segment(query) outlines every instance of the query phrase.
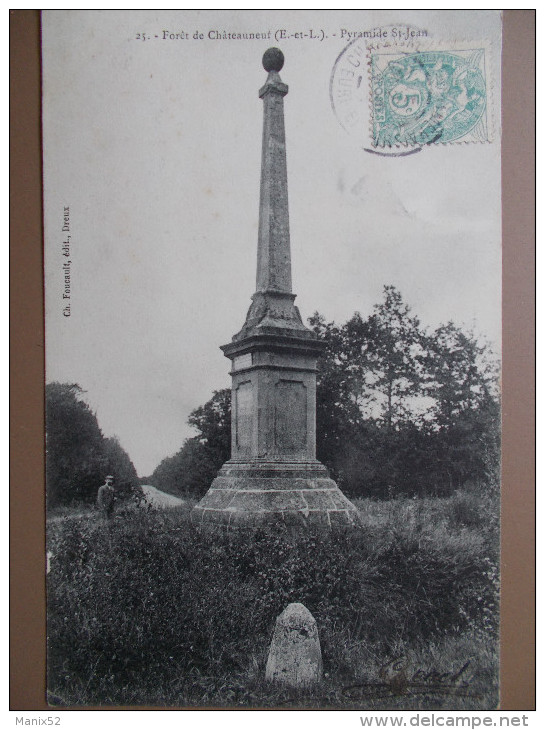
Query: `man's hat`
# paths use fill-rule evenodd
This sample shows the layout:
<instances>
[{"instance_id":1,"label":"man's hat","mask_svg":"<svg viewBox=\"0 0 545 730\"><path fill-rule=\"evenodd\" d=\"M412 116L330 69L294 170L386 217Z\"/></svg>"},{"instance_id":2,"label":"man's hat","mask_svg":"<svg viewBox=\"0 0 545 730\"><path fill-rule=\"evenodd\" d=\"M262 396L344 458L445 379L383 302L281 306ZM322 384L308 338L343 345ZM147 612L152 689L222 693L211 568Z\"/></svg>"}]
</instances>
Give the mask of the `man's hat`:
<instances>
[{"instance_id":1,"label":"man's hat","mask_svg":"<svg viewBox=\"0 0 545 730\"><path fill-rule=\"evenodd\" d=\"M112 475L108 475L104 478L109 479L114 479L114 476Z\"/></svg>"}]
</instances>

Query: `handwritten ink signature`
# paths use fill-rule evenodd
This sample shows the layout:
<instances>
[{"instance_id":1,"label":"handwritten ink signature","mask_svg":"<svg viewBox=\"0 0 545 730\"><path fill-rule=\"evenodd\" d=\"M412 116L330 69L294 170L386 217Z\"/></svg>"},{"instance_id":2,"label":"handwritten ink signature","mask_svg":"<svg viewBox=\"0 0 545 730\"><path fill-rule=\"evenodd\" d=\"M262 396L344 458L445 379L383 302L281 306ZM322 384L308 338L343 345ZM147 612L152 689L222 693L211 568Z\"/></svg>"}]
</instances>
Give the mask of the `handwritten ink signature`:
<instances>
[{"instance_id":1,"label":"handwritten ink signature","mask_svg":"<svg viewBox=\"0 0 545 730\"><path fill-rule=\"evenodd\" d=\"M378 674L381 681L360 683L344 686L341 691L344 697L351 699L377 698L388 698L402 695L411 696L423 695L469 697L476 698L480 696L468 690L472 677L470 668L471 660L468 660L459 670L448 672L440 672L435 669L428 671L418 668L411 671L406 657L402 656L393 659L380 667Z\"/></svg>"}]
</instances>

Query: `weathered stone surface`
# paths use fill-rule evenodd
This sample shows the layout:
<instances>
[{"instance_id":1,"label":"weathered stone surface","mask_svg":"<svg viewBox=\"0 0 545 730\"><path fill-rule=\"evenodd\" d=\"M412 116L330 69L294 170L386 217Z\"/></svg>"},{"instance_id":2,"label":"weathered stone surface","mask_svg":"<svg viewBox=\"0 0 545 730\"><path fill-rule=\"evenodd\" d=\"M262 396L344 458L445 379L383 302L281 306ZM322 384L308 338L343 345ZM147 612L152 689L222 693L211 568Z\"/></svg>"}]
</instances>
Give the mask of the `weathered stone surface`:
<instances>
[{"instance_id":1,"label":"weathered stone surface","mask_svg":"<svg viewBox=\"0 0 545 730\"><path fill-rule=\"evenodd\" d=\"M319 637L315 619L305 606L300 603L291 603L277 619L266 666L265 678L269 681L293 687L305 687L319 682L322 678L322 658Z\"/></svg>"},{"instance_id":2,"label":"weathered stone surface","mask_svg":"<svg viewBox=\"0 0 545 730\"><path fill-rule=\"evenodd\" d=\"M269 73L265 84L259 92L264 104L263 134L256 287L244 326L222 350L232 362L232 424L231 459L223 466L208 492L193 510L192 519L195 524L228 527L253 527L280 523L292 526L320 526L337 529L361 524L359 513L340 491L325 467L316 460L316 383L317 361L325 346L316 334L303 324L292 289L284 113L284 96L289 92L278 73L283 63L283 54L277 49L269 49L264 56L264 66Z\"/></svg>"},{"instance_id":3,"label":"weathered stone surface","mask_svg":"<svg viewBox=\"0 0 545 730\"><path fill-rule=\"evenodd\" d=\"M322 509L337 509L337 505L332 498L332 494L338 490L326 489L325 490L319 489L314 490L308 490L308 493L305 493L305 499L310 510Z\"/></svg>"},{"instance_id":4,"label":"weathered stone surface","mask_svg":"<svg viewBox=\"0 0 545 730\"><path fill-rule=\"evenodd\" d=\"M283 54L280 49L274 47L269 49L264 53L262 61L263 66L267 72L274 71L279 72L283 67L284 62L284 58Z\"/></svg>"},{"instance_id":5,"label":"weathered stone surface","mask_svg":"<svg viewBox=\"0 0 545 730\"><path fill-rule=\"evenodd\" d=\"M293 479L257 476L251 477L223 476L216 478L209 490L192 512L193 524L214 524L219 526L236 527L262 526L278 524L306 527L325 527L329 529L341 529L360 526L361 520L358 510L342 493L332 479Z\"/></svg>"}]
</instances>

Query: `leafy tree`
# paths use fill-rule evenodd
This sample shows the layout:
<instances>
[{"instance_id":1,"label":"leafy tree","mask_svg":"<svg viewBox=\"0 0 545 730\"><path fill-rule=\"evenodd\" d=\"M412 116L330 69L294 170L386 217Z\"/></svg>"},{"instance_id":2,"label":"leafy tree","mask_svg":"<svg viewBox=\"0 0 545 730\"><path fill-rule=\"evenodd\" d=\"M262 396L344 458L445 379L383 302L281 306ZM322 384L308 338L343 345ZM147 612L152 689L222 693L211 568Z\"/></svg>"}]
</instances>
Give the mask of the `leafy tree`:
<instances>
[{"instance_id":1,"label":"leafy tree","mask_svg":"<svg viewBox=\"0 0 545 730\"><path fill-rule=\"evenodd\" d=\"M83 399L84 392L78 384L52 382L46 385L46 470L48 507L83 502L94 502L98 488L108 473L114 474L120 483L122 491L129 492L137 483L136 472L129 457L121 447L117 439L104 439L95 415Z\"/></svg>"},{"instance_id":2,"label":"leafy tree","mask_svg":"<svg viewBox=\"0 0 545 730\"><path fill-rule=\"evenodd\" d=\"M136 470L128 454L122 447L117 436L103 439L103 449L106 462L106 470L115 476L116 491L119 497L124 497L128 498L136 493L141 494L137 484L139 482Z\"/></svg>"},{"instance_id":3,"label":"leafy tree","mask_svg":"<svg viewBox=\"0 0 545 730\"><path fill-rule=\"evenodd\" d=\"M80 501L90 501L92 492L96 496L97 480L107 467L102 448L102 435L96 417L82 399L83 391L78 384L63 384L55 382L46 385L46 456L47 500L49 506Z\"/></svg>"},{"instance_id":4,"label":"leafy tree","mask_svg":"<svg viewBox=\"0 0 545 730\"><path fill-rule=\"evenodd\" d=\"M326 464L346 494L386 498L398 495L434 495L447 494L469 482L477 482L483 486L498 484L499 430L498 368L490 354L490 348L450 322L428 334L394 287L385 286L383 299L365 320L358 312L343 325L337 325L315 312L308 324L326 345L318 365L317 388L317 458ZM230 456L231 393L226 389L215 393L205 405L193 411L188 420L199 434L186 441L178 453L162 461L152 476L152 484L172 493L201 496L209 487L220 467Z\"/></svg>"},{"instance_id":5,"label":"leafy tree","mask_svg":"<svg viewBox=\"0 0 545 730\"><path fill-rule=\"evenodd\" d=\"M180 450L172 456L164 459L157 467L150 478L150 482L160 490L179 496L199 498L206 493L223 462L217 454L207 448L206 444L201 443L198 437L186 439Z\"/></svg>"},{"instance_id":6,"label":"leafy tree","mask_svg":"<svg viewBox=\"0 0 545 730\"><path fill-rule=\"evenodd\" d=\"M188 423L198 431L198 438L200 442L207 445L210 449L217 450L226 461L230 456L231 434L231 389L223 389L214 392L213 396L205 405L194 410L188 418Z\"/></svg>"},{"instance_id":7,"label":"leafy tree","mask_svg":"<svg viewBox=\"0 0 545 730\"><path fill-rule=\"evenodd\" d=\"M368 371L363 373L363 377L382 413L382 418L388 430L394 425L407 420L415 420L414 399L422 394L421 386L424 375L424 361L426 354L426 340L417 317L410 316L410 309L402 300L401 294L392 286L384 286L384 302L374 307L374 312L366 322L364 330L366 359L361 366Z\"/></svg>"},{"instance_id":8,"label":"leafy tree","mask_svg":"<svg viewBox=\"0 0 545 730\"><path fill-rule=\"evenodd\" d=\"M326 347L318 365L316 403L317 421L317 458L328 466L336 478L341 479L343 471L342 466L346 459L346 452L348 445L353 443L362 421L361 406L361 389L359 381L358 368L354 368L354 359L347 343L345 328L339 327L333 323L328 323L316 312L309 320L310 327L324 342Z\"/></svg>"},{"instance_id":9,"label":"leafy tree","mask_svg":"<svg viewBox=\"0 0 545 730\"><path fill-rule=\"evenodd\" d=\"M198 430L198 435L185 441L181 449L174 455L163 460L156 468L150 479L151 483L160 489L176 495L200 497L206 492L223 463L230 458L231 425L231 389L215 391L212 398L204 405L194 410L188 418L188 423Z\"/></svg>"},{"instance_id":10,"label":"leafy tree","mask_svg":"<svg viewBox=\"0 0 545 730\"><path fill-rule=\"evenodd\" d=\"M497 398L499 366L490 356L488 346L479 343L473 333L465 333L451 322L439 327L429 339L428 361L427 366L431 376L428 390L435 400L434 412L435 422L439 428L446 429L452 428L464 414L476 411L485 406L490 399Z\"/></svg>"},{"instance_id":11,"label":"leafy tree","mask_svg":"<svg viewBox=\"0 0 545 730\"><path fill-rule=\"evenodd\" d=\"M499 482L500 436L500 407L498 394L499 374L499 364L491 357L489 347L478 342L474 334L464 332L451 322L439 327L430 339L428 368L431 374L427 389L434 397L433 420L438 453L443 457L437 461L443 465L443 474L439 477L450 489L459 487L468 480L476 480L485 485L498 487Z\"/></svg>"},{"instance_id":12,"label":"leafy tree","mask_svg":"<svg viewBox=\"0 0 545 730\"><path fill-rule=\"evenodd\" d=\"M349 494L376 494L385 495L399 487L400 482L406 481L406 472L401 456L406 450L409 454L415 437L415 423L420 421L423 401L422 383L425 377L426 338L417 318L411 316L409 307L403 303L400 293L391 285L384 288L384 302L374 307L373 313L365 320L358 312L342 326L327 322L316 312L309 321L310 326L326 344L325 354L320 358L317 385L317 457L330 468L334 476ZM404 431L403 435L389 432Z\"/></svg>"},{"instance_id":13,"label":"leafy tree","mask_svg":"<svg viewBox=\"0 0 545 730\"><path fill-rule=\"evenodd\" d=\"M365 320L357 312L343 327L327 321L317 313L308 321L327 346L319 364L317 395L317 454L348 494L385 497L394 494L446 494L472 480L489 485L498 481L499 447L499 405L497 393L497 365L491 357L489 348L450 322L428 335L394 287L386 286L384 299Z\"/></svg>"}]
</instances>

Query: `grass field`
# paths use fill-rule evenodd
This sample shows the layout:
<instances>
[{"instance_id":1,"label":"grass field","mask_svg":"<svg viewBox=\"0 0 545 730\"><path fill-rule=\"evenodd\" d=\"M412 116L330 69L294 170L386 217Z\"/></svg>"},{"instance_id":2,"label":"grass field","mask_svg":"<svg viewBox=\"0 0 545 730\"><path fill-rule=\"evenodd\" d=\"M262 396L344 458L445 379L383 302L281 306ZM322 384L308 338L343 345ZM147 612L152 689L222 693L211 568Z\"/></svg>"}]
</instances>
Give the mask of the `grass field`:
<instances>
[{"instance_id":1,"label":"grass field","mask_svg":"<svg viewBox=\"0 0 545 730\"><path fill-rule=\"evenodd\" d=\"M48 521L48 691L51 705L126 705L294 707L340 707L370 709L492 709L497 706L499 550L497 505L473 492L442 499L354 500L362 515L363 529L335 534L311 532L200 533L188 521L191 504L164 510L120 510L110 525L91 510L65 510ZM317 620L324 662L324 682L307 692L282 689L264 682L264 669L275 620L289 602L302 601Z\"/></svg>"}]
</instances>

